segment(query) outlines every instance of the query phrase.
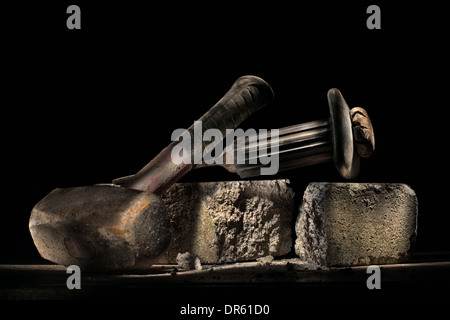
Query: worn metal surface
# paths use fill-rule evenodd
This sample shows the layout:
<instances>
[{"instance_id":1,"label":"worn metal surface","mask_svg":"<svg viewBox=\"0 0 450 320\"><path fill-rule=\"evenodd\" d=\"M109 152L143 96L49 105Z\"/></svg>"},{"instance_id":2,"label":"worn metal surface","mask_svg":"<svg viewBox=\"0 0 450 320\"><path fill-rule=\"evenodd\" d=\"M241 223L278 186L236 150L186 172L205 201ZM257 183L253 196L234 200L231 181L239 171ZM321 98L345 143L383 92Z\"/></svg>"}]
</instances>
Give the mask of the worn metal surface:
<instances>
[{"instance_id":1,"label":"worn metal surface","mask_svg":"<svg viewBox=\"0 0 450 320\"><path fill-rule=\"evenodd\" d=\"M331 119L324 119L286 127L279 129L279 147L277 152L270 151L270 156L278 156L279 160L279 165L278 172L325 162L332 161L333 157L331 129ZM254 177L260 175L260 168L264 166L260 160L262 153L252 157L249 150L257 150L262 147L270 149L270 142L266 142L267 146L258 141L257 142L245 145L245 152L248 164L239 164L233 165L235 172L242 178ZM257 164L249 164L255 157ZM254 139L255 141L260 139Z\"/></svg>"},{"instance_id":2,"label":"worn metal surface","mask_svg":"<svg viewBox=\"0 0 450 320\"><path fill-rule=\"evenodd\" d=\"M34 242L42 257L53 262L67 266L73 264L90 269L107 270L148 268L159 255L166 249L170 240L170 223L165 207L161 199L153 194L120 187L108 186L88 186L63 189L55 189L43 199L33 208L29 223L29 228Z\"/></svg>"},{"instance_id":3,"label":"worn metal surface","mask_svg":"<svg viewBox=\"0 0 450 320\"><path fill-rule=\"evenodd\" d=\"M355 107L350 110L350 115L352 123L353 130L353 134L356 148L359 155L366 158L371 156L375 149L375 139L373 127L370 119L366 110L359 107Z\"/></svg>"},{"instance_id":4,"label":"worn metal surface","mask_svg":"<svg viewBox=\"0 0 450 320\"><path fill-rule=\"evenodd\" d=\"M352 124L351 121L349 108L340 91L336 88L328 90L328 101L333 127L333 157L335 165L341 176L347 179L353 179L359 174L360 162L359 156L354 147Z\"/></svg>"}]
</instances>

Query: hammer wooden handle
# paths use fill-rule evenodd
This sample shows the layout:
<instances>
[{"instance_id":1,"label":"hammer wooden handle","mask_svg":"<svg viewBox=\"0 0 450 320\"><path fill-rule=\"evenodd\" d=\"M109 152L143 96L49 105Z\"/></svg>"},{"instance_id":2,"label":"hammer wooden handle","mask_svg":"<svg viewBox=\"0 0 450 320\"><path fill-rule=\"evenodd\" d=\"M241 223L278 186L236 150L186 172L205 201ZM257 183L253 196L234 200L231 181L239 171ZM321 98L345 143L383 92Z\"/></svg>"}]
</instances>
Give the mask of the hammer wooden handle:
<instances>
[{"instance_id":1,"label":"hammer wooden handle","mask_svg":"<svg viewBox=\"0 0 450 320\"><path fill-rule=\"evenodd\" d=\"M208 111L198 120L202 122L202 132L208 129L213 128L220 130L224 136L226 129L234 129L243 121L254 112L271 102L273 98L273 93L272 89L265 81L258 77L254 76L243 76L236 80L229 91ZM171 152L174 146L178 144L178 141L173 141L169 146L164 149L152 160L136 174L125 181L123 185L128 188L162 194L174 183L179 180L182 176L191 170L193 166L193 161L189 164L184 163L177 165L172 162L171 157ZM194 128L194 124L186 130L193 136ZM192 149L191 155L195 154Z\"/></svg>"}]
</instances>

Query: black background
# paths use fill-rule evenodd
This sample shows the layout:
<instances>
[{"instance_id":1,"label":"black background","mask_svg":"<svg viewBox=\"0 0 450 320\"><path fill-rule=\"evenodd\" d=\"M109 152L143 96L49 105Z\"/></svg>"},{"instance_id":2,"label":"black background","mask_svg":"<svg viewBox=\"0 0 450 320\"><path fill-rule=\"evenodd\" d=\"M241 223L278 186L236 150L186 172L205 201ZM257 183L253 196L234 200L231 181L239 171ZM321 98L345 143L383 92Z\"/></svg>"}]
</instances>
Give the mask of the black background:
<instances>
[{"instance_id":1,"label":"black background","mask_svg":"<svg viewBox=\"0 0 450 320\"><path fill-rule=\"evenodd\" d=\"M242 128L275 128L328 117L326 92L333 87L340 89L350 107L361 106L368 110L375 130L376 152L372 158L363 160L358 182L404 182L415 189L419 202L417 251L449 251L448 171L448 48L448 33L443 8L436 4L386 3L380 1L349 4L320 2L308 3L215 2L210 4L169 2L162 6L132 2L77 2L81 9L81 30L67 30L66 25L68 2L19 3L2 7L2 127L2 217L0 237L0 263L44 263L35 248L28 230L28 220L32 207L54 188L95 184L136 172L170 142L173 129L188 127L221 98L239 76L250 74L256 75L267 81L276 93L273 103L252 116L242 124ZM276 177L289 177L300 196L309 181L342 181L332 162L281 174ZM221 168L208 168L188 173L183 181L207 181L239 178ZM381 30L368 30L366 9L372 3L381 7Z\"/></svg>"}]
</instances>

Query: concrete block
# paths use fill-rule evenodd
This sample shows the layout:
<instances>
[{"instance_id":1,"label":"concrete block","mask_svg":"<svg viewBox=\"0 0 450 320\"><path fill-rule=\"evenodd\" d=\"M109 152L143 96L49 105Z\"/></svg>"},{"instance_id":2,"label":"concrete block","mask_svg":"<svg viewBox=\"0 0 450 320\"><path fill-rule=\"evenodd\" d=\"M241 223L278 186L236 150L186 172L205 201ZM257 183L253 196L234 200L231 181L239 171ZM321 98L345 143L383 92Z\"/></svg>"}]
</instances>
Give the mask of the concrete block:
<instances>
[{"instance_id":1,"label":"concrete block","mask_svg":"<svg viewBox=\"0 0 450 320\"><path fill-rule=\"evenodd\" d=\"M192 183L178 183L173 185L162 197L171 220L171 229L172 237L167 251L159 258L158 263L176 263L177 253L189 253L199 258L202 264L210 264L250 260L269 255L276 256L285 255L291 251L292 243L291 231L294 193L290 188L288 180L263 180L259 181L235 181Z\"/></svg>"},{"instance_id":2,"label":"concrete block","mask_svg":"<svg viewBox=\"0 0 450 320\"><path fill-rule=\"evenodd\" d=\"M296 235L295 252L302 260L325 266L346 266L380 264L399 263L407 261L413 251L417 234L418 201L415 193L408 185L395 183L310 183L304 193L303 199L295 226Z\"/></svg>"}]
</instances>

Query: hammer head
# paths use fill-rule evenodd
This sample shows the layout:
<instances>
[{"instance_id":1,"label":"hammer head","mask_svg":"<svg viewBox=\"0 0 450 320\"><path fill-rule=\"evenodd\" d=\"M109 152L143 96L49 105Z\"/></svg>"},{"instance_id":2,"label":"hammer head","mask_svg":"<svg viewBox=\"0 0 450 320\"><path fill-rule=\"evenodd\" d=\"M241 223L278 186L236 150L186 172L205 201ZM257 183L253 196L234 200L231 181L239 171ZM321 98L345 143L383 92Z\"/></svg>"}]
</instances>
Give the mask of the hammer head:
<instances>
[{"instance_id":1,"label":"hammer head","mask_svg":"<svg viewBox=\"0 0 450 320\"><path fill-rule=\"evenodd\" d=\"M164 252L170 242L170 221L162 200L155 194L115 186L101 185L60 189L55 189L38 203L33 209L30 217L29 228L34 242L41 256L46 259L56 263L68 266L75 265L93 270L143 269L152 265L154 260Z\"/></svg>"}]
</instances>

